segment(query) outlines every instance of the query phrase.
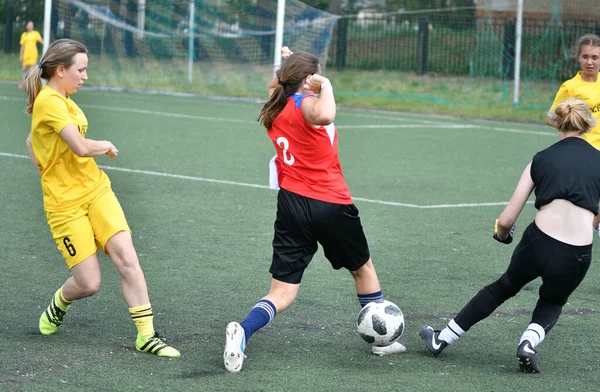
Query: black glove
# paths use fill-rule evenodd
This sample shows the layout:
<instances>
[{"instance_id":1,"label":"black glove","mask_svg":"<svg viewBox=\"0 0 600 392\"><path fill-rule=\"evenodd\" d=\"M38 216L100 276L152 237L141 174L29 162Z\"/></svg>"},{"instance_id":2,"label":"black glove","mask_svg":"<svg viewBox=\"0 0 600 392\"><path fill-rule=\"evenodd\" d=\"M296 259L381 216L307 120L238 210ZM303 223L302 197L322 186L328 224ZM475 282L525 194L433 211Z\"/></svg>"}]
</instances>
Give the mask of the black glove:
<instances>
[{"instance_id":1,"label":"black glove","mask_svg":"<svg viewBox=\"0 0 600 392\"><path fill-rule=\"evenodd\" d=\"M515 228L514 224L509 231L506 239L501 239L497 236L498 232L498 225L499 219L496 219L494 226L494 230L493 237L496 241L506 244L511 244L513 240L513 236Z\"/></svg>"}]
</instances>

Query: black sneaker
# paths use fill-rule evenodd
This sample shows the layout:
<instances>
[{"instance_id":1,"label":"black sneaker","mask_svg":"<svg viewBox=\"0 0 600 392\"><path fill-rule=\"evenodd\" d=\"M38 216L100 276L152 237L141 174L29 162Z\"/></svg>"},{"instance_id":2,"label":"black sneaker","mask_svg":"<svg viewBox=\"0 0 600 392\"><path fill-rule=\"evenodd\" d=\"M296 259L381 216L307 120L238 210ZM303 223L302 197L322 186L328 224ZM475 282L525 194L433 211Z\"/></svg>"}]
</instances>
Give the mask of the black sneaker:
<instances>
[{"instance_id":1,"label":"black sneaker","mask_svg":"<svg viewBox=\"0 0 600 392\"><path fill-rule=\"evenodd\" d=\"M423 325L420 330L420 336L425 341L426 347L429 352L435 356L439 355L448 344L447 342L438 339L441 330L434 330L431 326Z\"/></svg>"},{"instance_id":2,"label":"black sneaker","mask_svg":"<svg viewBox=\"0 0 600 392\"><path fill-rule=\"evenodd\" d=\"M520 370L527 373L539 373L540 369L538 365L538 361L535 349L531 345L531 344L528 340L524 340L518 347L517 356L519 364Z\"/></svg>"}]
</instances>

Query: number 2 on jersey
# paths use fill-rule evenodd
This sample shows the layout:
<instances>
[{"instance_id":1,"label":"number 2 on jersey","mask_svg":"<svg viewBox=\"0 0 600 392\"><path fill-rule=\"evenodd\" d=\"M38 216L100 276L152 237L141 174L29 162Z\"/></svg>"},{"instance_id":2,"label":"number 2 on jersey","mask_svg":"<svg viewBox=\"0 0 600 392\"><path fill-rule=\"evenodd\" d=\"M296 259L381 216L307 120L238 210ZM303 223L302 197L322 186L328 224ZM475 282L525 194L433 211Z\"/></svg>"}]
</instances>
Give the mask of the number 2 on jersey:
<instances>
[{"instance_id":1,"label":"number 2 on jersey","mask_svg":"<svg viewBox=\"0 0 600 392\"><path fill-rule=\"evenodd\" d=\"M283 157L284 163L285 163L291 166L295 161L295 160L294 156L290 153L288 153L289 146L289 142L287 138L283 137L279 137L276 141L277 145L281 147L283 150Z\"/></svg>"}]
</instances>

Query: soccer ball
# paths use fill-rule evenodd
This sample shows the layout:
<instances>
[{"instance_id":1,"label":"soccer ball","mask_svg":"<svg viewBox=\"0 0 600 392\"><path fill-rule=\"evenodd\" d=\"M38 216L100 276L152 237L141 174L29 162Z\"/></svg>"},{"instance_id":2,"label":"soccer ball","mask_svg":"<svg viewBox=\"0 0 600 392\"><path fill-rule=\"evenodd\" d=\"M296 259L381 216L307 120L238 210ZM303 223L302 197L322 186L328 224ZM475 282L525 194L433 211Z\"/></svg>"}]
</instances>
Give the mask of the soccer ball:
<instances>
[{"instance_id":1,"label":"soccer ball","mask_svg":"<svg viewBox=\"0 0 600 392\"><path fill-rule=\"evenodd\" d=\"M380 300L371 302L364 306L358 315L357 322L357 329L360 336L368 343L374 346L387 346L393 343L400 338L404 330L404 317L402 312L398 306L391 302L386 300Z\"/></svg>"}]
</instances>

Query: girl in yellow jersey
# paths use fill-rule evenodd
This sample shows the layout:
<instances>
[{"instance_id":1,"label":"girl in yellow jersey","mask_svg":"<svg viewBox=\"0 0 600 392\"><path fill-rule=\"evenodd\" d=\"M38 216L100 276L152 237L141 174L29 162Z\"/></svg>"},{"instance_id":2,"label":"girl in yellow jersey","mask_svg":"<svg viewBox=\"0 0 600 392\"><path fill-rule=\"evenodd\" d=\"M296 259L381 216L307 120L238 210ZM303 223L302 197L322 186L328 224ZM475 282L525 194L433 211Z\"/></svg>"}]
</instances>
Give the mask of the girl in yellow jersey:
<instances>
[{"instance_id":1,"label":"girl in yellow jersey","mask_svg":"<svg viewBox=\"0 0 600 392\"><path fill-rule=\"evenodd\" d=\"M20 44L21 45L19 59L22 64L22 81L19 85L19 89L23 87L23 83L31 67L34 66L38 58L38 50L37 45L38 43L43 44L43 40L39 32L35 31L33 21L28 21L26 25L26 31L21 35Z\"/></svg>"},{"instance_id":2,"label":"girl in yellow jersey","mask_svg":"<svg viewBox=\"0 0 600 392\"><path fill-rule=\"evenodd\" d=\"M153 315L146 284L132 241L130 229L107 176L96 164L93 158L105 154L114 160L119 152L111 142L86 139L88 124L86 117L70 96L77 92L87 78L86 68L88 63L87 50L83 44L69 39L61 39L52 43L43 57L30 72L25 82L25 89L28 99L26 112L32 115L32 126L27 142L30 157L40 173L46 217L56 244L66 261L72 275L56 292L50 304L38 320L41 334L49 335L57 331L70 305L76 300L94 295L99 289L101 277L97 254L97 244L110 256L121 275L122 292L138 332L136 343L136 350L166 357L179 357L181 353L168 345L154 332ZM41 78L48 80L46 86L42 88Z\"/></svg>"},{"instance_id":3,"label":"girl in yellow jersey","mask_svg":"<svg viewBox=\"0 0 600 392\"><path fill-rule=\"evenodd\" d=\"M600 70L600 37L592 34L588 34L581 37L578 41L576 47L577 53L576 57L580 64L581 70L571 79L564 82L557 93L551 108L553 111L557 105L567 98L579 98L587 103L598 123L590 132L586 133L584 137L591 145L600 151L600 81L598 77Z\"/></svg>"}]
</instances>

